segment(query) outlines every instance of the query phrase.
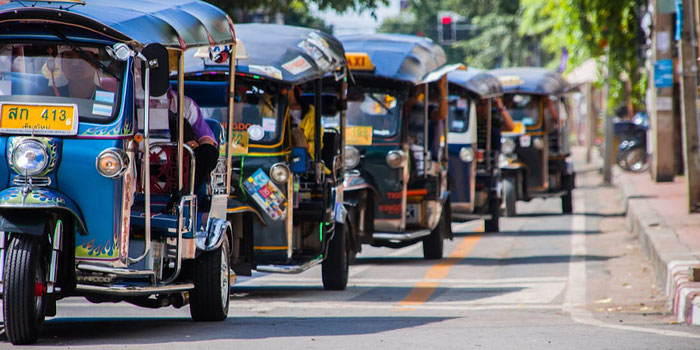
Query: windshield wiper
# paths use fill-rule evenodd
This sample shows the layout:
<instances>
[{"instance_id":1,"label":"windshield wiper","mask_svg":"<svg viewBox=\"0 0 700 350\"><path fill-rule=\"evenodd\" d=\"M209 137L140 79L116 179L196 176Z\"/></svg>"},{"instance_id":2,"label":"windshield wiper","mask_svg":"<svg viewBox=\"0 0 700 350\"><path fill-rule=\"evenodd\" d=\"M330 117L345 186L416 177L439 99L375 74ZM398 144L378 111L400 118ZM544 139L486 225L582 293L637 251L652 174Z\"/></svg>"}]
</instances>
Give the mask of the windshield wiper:
<instances>
[{"instance_id":1,"label":"windshield wiper","mask_svg":"<svg viewBox=\"0 0 700 350\"><path fill-rule=\"evenodd\" d=\"M106 66L101 62L88 54L82 49L64 35L58 31L54 28L51 28L55 35L66 43L70 45L73 50L77 52L83 59L90 62L94 64L102 70L106 72L114 78L119 79L118 74L112 69Z\"/></svg>"}]
</instances>

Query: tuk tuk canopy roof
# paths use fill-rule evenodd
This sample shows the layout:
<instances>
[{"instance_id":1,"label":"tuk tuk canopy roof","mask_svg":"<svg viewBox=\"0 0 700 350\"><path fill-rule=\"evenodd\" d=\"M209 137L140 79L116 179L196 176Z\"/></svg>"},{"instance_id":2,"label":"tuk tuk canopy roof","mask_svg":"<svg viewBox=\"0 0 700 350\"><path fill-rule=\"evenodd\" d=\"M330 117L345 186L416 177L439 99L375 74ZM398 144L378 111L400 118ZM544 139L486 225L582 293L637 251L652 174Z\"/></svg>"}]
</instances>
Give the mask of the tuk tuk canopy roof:
<instances>
[{"instance_id":1,"label":"tuk tuk canopy roof","mask_svg":"<svg viewBox=\"0 0 700 350\"><path fill-rule=\"evenodd\" d=\"M228 15L213 5L195 0L85 0L84 3L60 1L28 1L24 2L14 1L0 6L0 27L7 27L19 23L58 23L85 28L97 34L108 37L116 41L134 42L144 46L153 43L159 43L170 49L183 50L194 47L234 44L235 40L233 23ZM22 33L10 32L16 36Z\"/></svg>"},{"instance_id":2,"label":"tuk tuk canopy roof","mask_svg":"<svg viewBox=\"0 0 700 350\"><path fill-rule=\"evenodd\" d=\"M472 68L469 68L465 70L458 70L448 73L448 82L461 88L467 91L469 95L478 99L484 99L496 97L503 95L503 88L500 82L496 77L481 70Z\"/></svg>"},{"instance_id":3,"label":"tuk tuk canopy roof","mask_svg":"<svg viewBox=\"0 0 700 350\"><path fill-rule=\"evenodd\" d=\"M342 45L335 37L317 30L293 26L270 24L240 24L236 26L237 38L245 49L245 53L236 58L236 72L248 75L295 84L303 83L311 80L320 79L346 65L345 53ZM229 69L227 64L217 64L207 57L195 57L195 53L186 52L185 73L194 73L208 70Z\"/></svg>"},{"instance_id":4,"label":"tuk tuk canopy roof","mask_svg":"<svg viewBox=\"0 0 700 350\"><path fill-rule=\"evenodd\" d=\"M559 74L544 68L526 67L521 68L510 68L491 70L489 73L497 77L503 86L504 93L516 93L545 95L555 95L565 93L568 89L568 85Z\"/></svg>"},{"instance_id":5,"label":"tuk tuk canopy roof","mask_svg":"<svg viewBox=\"0 0 700 350\"><path fill-rule=\"evenodd\" d=\"M374 72L354 72L355 75L370 74L394 80L406 81L415 85L439 79L443 75L456 67L446 67L444 72L435 72L445 65L446 59L444 50L430 39L422 37L400 34L364 34L360 35L348 35L339 37L347 52L358 53L367 53L374 67Z\"/></svg>"}]
</instances>

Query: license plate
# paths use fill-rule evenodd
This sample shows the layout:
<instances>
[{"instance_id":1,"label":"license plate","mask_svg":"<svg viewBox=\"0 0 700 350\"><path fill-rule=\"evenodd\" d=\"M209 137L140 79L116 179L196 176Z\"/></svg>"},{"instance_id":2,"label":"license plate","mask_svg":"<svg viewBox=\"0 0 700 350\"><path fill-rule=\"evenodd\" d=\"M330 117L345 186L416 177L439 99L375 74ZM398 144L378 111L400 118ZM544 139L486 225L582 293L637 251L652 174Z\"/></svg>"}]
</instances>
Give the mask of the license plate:
<instances>
[{"instance_id":1,"label":"license plate","mask_svg":"<svg viewBox=\"0 0 700 350\"><path fill-rule=\"evenodd\" d=\"M372 144L373 130L372 126L354 126L345 128L346 132L346 144L351 145L368 146Z\"/></svg>"},{"instance_id":2,"label":"license plate","mask_svg":"<svg viewBox=\"0 0 700 350\"><path fill-rule=\"evenodd\" d=\"M421 222L421 204L407 204L406 207L406 222L410 224L417 224Z\"/></svg>"},{"instance_id":3,"label":"license plate","mask_svg":"<svg viewBox=\"0 0 700 350\"><path fill-rule=\"evenodd\" d=\"M8 133L27 134L71 135L77 134L78 128L78 109L76 104L54 104L50 105L32 104L20 104L0 103L0 132Z\"/></svg>"},{"instance_id":4,"label":"license plate","mask_svg":"<svg viewBox=\"0 0 700 350\"><path fill-rule=\"evenodd\" d=\"M232 155L247 155L248 151L249 144L249 140L248 133L244 131L237 131L232 133L231 151Z\"/></svg>"}]
</instances>

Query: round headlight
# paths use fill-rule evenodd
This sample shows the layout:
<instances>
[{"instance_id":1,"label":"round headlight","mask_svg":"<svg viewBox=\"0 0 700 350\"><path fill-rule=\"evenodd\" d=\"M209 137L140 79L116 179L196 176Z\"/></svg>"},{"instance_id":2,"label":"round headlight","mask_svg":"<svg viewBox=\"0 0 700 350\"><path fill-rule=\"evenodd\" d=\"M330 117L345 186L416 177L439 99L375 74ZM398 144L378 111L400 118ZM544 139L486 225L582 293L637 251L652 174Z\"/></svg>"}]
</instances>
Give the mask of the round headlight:
<instances>
[{"instance_id":1,"label":"round headlight","mask_svg":"<svg viewBox=\"0 0 700 350\"><path fill-rule=\"evenodd\" d=\"M501 149L504 154L511 154L514 152L516 148L516 144L514 140L510 138L507 138L502 141L502 145Z\"/></svg>"},{"instance_id":2,"label":"round headlight","mask_svg":"<svg viewBox=\"0 0 700 350\"><path fill-rule=\"evenodd\" d=\"M12 159L13 164L17 170L23 175L31 176L42 173L48 165L49 157L46 146L37 140L28 139L20 142L15 148L13 152Z\"/></svg>"},{"instance_id":3,"label":"round headlight","mask_svg":"<svg viewBox=\"0 0 700 350\"><path fill-rule=\"evenodd\" d=\"M544 140L540 138L533 138L532 141L533 147L536 149L540 150L544 149Z\"/></svg>"},{"instance_id":4,"label":"round headlight","mask_svg":"<svg viewBox=\"0 0 700 350\"><path fill-rule=\"evenodd\" d=\"M460 149L459 155L460 159L464 162L469 162L473 161L475 156L475 152L473 148L471 147L464 147Z\"/></svg>"},{"instance_id":5,"label":"round headlight","mask_svg":"<svg viewBox=\"0 0 700 350\"><path fill-rule=\"evenodd\" d=\"M290 170L285 164L281 163L275 163L270 169L270 177L275 183L280 184L285 184L289 180L290 174Z\"/></svg>"},{"instance_id":6,"label":"round headlight","mask_svg":"<svg viewBox=\"0 0 700 350\"><path fill-rule=\"evenodd\" d=\"M115 148L110 148L100 153L97 158L96 165L97 171L102 175L109 178L117 178L124 174L128 166L128 155L122 150Z\"/></svg>"},{"instance_id":7,"label":"round headlight","mask_svg":"<svg viewBox=\"0 0 700 350\"><path fill-rule=\"evenodd\" d=\"M358 166L360 162L360 153L358 149L354 147L350 146L346 146L345 149L345 165L347 169L352 169Z\"/></svg>"},{"instance_id":8,"label":"round headlight","mask_svg":"<svg viewBox=\"0 0 700 350\"><path fill-rule=\"evenodd\" d=\"M390 151L387 155L386 160L389 167L394 168L399 168L403 166L406 159L406 156L404 151L400 150L393 150L395 151Z\"/></svg>"}]
</instances>

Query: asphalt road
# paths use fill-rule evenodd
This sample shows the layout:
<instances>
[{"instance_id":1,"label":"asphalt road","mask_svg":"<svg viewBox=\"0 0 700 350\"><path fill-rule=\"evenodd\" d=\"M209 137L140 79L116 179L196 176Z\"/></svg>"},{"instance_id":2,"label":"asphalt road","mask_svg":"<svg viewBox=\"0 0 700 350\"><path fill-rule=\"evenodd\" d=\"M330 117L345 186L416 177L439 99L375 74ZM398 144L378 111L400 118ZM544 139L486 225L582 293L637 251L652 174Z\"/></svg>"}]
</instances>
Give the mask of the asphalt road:
<instances>
[{"instance_id":1,"label":"asphalt road","mask_svg":"<svg viewBox=\"0 0 700 350\"><path fill-rule=\"evenodd\" d=\"M92 304L77 298L59 301L57 317L47 320L37 347L106 348L144 347L178 349L210 348L257 349L343 348L432 349L700 349L700 328L676 324L652 278L650 266L641 253L639 243L625 230L622 206L614 188L600 187L597 173L579 173L573 215L561 215L559 199L518 203L519 217L502 219L502 232L484 234L482 222L453 224L457 238L446 244L446 258L438 262L423 260L420 244L398 250L366 247L351 268L350 284L345 292L323 291L318 267L299 275L258 274L251 278L240 278L234 287L229 319L220 323L192 323L187 308L150 310L124 304ZM0 347L10 347L9 343L0 343Z\"/></svg>"}]
</instances>

